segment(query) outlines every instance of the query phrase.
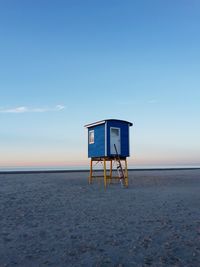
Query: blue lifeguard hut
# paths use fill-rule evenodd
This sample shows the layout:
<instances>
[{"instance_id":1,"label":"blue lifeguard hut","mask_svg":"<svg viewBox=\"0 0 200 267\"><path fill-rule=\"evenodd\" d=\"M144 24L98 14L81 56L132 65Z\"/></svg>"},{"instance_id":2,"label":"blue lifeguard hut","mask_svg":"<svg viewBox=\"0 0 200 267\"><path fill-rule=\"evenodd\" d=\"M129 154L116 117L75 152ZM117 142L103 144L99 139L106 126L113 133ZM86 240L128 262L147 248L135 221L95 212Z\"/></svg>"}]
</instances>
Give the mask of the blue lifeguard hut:
<instances>
[{"instance_id":1,"label":"blue lifeguard hut","mask_svg":"<svg viewBox=\"0 0 200 267\"><path fill-rule=\"evenodd\" d=\"M130 156L130 136L129 129L133 124L127 121L114 119L109 119L105 120L99 121L85 125L88 130L88 157L91 158L90 170L89 183L91 183L93 178L94 178L93 174L93 170L92 166L94 161L104 161L104 183L106 188L107 180L110 180L114 178L119 178L117 179L124 177L125 185L128 186L128 179L127 162L126 158ZM117 177L112 177L112 164L115 160L118 164L118 172L120 169L120 175ZM106 163L108 160L110 163L110 175L107 175L106 168ZM125 163L125 169L123 170L121 162L124 161Z\"/></svg>"}]
</instances>

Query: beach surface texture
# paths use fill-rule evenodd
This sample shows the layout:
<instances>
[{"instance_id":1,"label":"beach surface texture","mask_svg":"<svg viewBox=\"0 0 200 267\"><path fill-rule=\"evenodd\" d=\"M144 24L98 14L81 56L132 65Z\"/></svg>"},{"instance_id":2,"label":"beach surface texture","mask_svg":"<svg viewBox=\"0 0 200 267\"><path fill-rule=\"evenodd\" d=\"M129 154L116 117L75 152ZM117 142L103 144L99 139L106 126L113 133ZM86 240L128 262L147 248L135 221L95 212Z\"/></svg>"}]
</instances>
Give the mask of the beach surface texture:
<instances>
[{"instance_id":1,"label":"beach surface texture","mask_svg":"<svg viewBox=\"0 0 200 267\"><path fill-rule=\"evenodd\" d=\"M110 185L105 192L102 181L97 180L91 185L87 184L88 172L61 173L0 174L0 267L18 266L22 267L49 266L100 266L104 267L109 266L123 267L128 266L200 266L200 170L164 170L160 171L129 171L129 189L124 189L117 183Z\"/></svg>"}]
</instances>

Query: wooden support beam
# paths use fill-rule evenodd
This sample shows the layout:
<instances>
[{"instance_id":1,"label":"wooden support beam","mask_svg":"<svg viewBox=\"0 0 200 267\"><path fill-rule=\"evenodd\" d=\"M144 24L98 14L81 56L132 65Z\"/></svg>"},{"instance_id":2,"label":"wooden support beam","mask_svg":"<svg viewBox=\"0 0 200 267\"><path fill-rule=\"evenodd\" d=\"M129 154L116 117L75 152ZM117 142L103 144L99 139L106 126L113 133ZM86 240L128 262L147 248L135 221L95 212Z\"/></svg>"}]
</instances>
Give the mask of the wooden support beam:
<instances>
[{"instance_id":1,"label":"wooden support beam","mask_svg":"<svg viewBox=\"0 0 200 267\"><path fill-rule=\"evenodd\" d=\"M93 172L92 167L93 161L91 158L90 165L90 171L89 180L88 181L90 185L92 183L92 179L93 175L92 176Z\"/></svg>"},{"instance_id":2,"label":"wooden support beam","mask_svg":"<svg viewBox=\"0 0 200 267\"><path fill-rule=\"evenodd\" d=\"M125 186L128 187L128 172L127 159L125 161Z\"/></svg>"},{"instance_id":3,"label":"wooden support beam","mask_svg":"<svg viewBox=\"0 0 200 267\"><path fill-rule=\"evenodd\" d=\"M113 182L112 181L112 158L110 161L110 178L109 183Z\"/></svg>"},{"instance_id":4,"label":"wooden support beam","mask_svg":"<svg viewBox=\"0 0 200 267\"><path fill-rule=\"evenodd\" d=\"M106 161L104 158L103 162L104 160L104 187L106 190L107 184L107 178L106 165Z\"/></svg>"}]
</instances>

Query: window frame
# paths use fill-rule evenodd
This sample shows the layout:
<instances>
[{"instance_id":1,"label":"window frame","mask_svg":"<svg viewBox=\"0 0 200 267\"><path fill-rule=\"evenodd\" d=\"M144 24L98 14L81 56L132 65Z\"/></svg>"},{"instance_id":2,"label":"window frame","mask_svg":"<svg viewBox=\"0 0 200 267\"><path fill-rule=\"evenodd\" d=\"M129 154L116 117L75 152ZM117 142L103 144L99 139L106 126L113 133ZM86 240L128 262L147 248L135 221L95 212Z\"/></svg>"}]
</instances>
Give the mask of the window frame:
<instances>
[{"instance_id":1,"label":"window frame","mask_svg":"<svg viewBox=\"0 0 200 267\"><path fill-rule=\"evenodd\" d=\"M89 136L88 140L89 144L94 144L95 141L94 130L89 130ZM93 133L93 140L90 139L92 139L91 136Z\"/></svg>"}]
</instances>

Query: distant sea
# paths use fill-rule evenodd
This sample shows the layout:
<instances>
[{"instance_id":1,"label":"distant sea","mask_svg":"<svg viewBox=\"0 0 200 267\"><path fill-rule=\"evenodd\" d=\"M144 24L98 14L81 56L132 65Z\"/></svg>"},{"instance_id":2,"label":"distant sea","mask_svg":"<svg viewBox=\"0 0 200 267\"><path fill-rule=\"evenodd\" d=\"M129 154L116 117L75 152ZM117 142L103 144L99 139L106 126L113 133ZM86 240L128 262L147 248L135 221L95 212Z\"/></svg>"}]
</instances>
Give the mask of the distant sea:
<instances>
[{"instance_id":1,"label":"distant sea","mask_svg":"<svg viewBox=\"0 0 200 267\"><path fill-rule=\"evenodd\" d=\"M54 171L58 170L59 171L70 171L70 170L74 171L89 170L89 165L87 166L83 165L85 166L61 166L37 166L31 167L33 166L27 167L29 166L23 167L0 167L0 172L3 172L8 171L8 172L12 171L16 172L17 171L52 171L50 170ZM196 168L200 168L200 165L141 165L129 165L128 168L131 169L136 170L140 170L163 169L185 169L192 168L190 169ZM94 170L99 170L103 169L103 168L102 164L97 164L99 165L94 166Z\"/></svg>"}]
</instances>

